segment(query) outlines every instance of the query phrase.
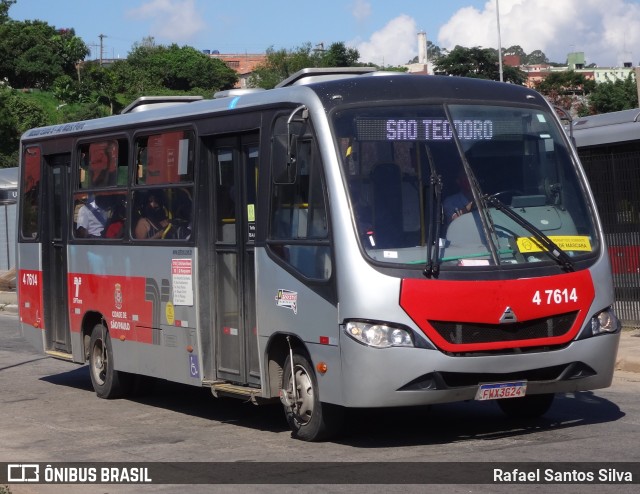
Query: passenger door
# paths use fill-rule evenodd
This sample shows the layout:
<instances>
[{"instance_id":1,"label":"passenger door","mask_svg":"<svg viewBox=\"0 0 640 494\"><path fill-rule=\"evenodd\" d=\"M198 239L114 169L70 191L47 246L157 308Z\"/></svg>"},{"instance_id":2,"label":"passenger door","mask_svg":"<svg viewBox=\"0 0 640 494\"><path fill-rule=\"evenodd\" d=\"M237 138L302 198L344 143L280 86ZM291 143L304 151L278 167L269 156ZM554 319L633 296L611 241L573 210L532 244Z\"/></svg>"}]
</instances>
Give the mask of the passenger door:
<instances>
[{"instance_id":1,"label":"passenger door","mask_svg":"<svg viewBox=\"0 0 640 494\"><path fill-rule=\"evenodd\" d=\"M213 159L215 186L215 201L213 219L215 223L215 255L214 291L211 295L211 303L215 305L215 349L217 377L241 384L259 385L260 381L255 308L255 261L254 254L256 194L258 175L258 133L247 133L215 140L213 146Z\"/></svg>"},{"instance_id":2,"label":"passenger door","mask_svg":"<svg viewBox=\"0 0 640 494\"><path fill-rule=\"evenodd\" d=\"M42 232L43 290L46 337L46 350L71 354L70 331L67 309L67 243L69 223L68 195L70 179L70 154L55 155L45 156L46 192L44 199L43 217L44 225Z\"/></svg>"}]
</instances>

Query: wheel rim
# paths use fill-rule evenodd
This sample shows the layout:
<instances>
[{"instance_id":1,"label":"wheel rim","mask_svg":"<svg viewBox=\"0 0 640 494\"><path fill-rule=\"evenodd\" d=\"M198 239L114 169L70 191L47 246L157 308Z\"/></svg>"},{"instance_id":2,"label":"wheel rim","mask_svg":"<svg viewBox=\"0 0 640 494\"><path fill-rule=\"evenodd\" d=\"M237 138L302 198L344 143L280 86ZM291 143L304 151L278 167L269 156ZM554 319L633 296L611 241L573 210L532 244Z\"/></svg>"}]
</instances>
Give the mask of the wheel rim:
<instances>
[{"instance_id":1,"label":"wheel rim","mask_svg":"<svg viewBox=\"0 0 640 494\"><path fill-rule=\"evenodd\" d=\"M98 339L95 343L92 350L91 369L92 374L96 382L100 385L104 385L106 377L106 371L108 363L106 355L104 351L103 340Z\"/></svg>"},{"instance_id":2,"label":"wheel rim","mask_svg":"<svg viewBox=\"0 0 640 494\"><path fill-rule=\"evenodd\" d=\"M290 381L291 389L291 400L295 401L293 409L295 420L302 425L307 424L311 419L313 415L314 399L313 385L309 375L303 367L298 365L294 367L295 377L295 384L297 392L297 400L293 392L294 378Z\"/></svg>"}]
</instances>

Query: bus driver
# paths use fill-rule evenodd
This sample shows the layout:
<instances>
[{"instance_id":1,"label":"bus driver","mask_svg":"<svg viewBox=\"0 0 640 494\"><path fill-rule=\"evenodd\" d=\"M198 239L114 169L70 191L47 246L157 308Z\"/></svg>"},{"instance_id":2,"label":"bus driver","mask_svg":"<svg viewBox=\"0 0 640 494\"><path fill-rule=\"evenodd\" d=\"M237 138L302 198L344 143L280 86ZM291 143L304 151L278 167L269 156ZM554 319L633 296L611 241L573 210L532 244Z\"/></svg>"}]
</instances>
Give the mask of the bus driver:
<instances>
[{"instance_id":1,"label":"bus driver","mask_svg":"<svg viewBox=\"0 0 640 494\"><path fill-rule=\"evenodd\" d=\"M464 170L460 170L456 179L456 183L459 188L458 192L445 198L443 202L444 217L445 223L448 226L453 220L466 213L470 212L473 208L473 196L468 178Z\"/></svg>"}]
</instances>

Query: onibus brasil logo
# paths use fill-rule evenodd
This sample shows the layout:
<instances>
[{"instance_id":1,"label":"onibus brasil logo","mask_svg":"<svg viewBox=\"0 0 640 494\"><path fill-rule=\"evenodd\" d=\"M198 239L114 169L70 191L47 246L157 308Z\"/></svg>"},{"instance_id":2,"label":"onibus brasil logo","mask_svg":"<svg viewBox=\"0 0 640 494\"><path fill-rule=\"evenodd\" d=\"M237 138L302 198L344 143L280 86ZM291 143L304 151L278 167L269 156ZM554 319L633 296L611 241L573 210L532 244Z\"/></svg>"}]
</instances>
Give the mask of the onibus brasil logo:
<instances>
[{"instance_id":1,"label":"onibus brasil logo","mask_svg":"<svg viewBox=\"0 0 640 494\"><path fill-rule=\"evenodd\" d=\"M279 307L290 309L297 315L297 292L292 291L285 289L279 289L275 298L276 304Z\"/></svg>"}]
</instances>

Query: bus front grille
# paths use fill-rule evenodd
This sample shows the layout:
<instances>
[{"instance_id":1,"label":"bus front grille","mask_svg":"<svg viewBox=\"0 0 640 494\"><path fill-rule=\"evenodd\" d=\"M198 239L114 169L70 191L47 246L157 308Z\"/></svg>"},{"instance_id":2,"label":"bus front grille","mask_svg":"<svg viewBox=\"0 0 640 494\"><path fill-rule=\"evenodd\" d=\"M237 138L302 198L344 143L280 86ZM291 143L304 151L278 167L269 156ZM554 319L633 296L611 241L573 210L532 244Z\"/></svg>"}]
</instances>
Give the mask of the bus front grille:
<instances>
[{"instance_id":1,"label":"bus front grille","mask_svg":"<svg viewBox=\"0 0 640 494\"><path fill-rule=\"evenodd\" d=\"M449 343L454 345L473 344L486 344L502 342L515 342L525 340L538 340L563 336L570 331L576 319L578 311L572 312L545 318L507 324L487 324L465 323L446 321L429 321L430 324L441 337Z\"/></svg>"}]
</instances>

